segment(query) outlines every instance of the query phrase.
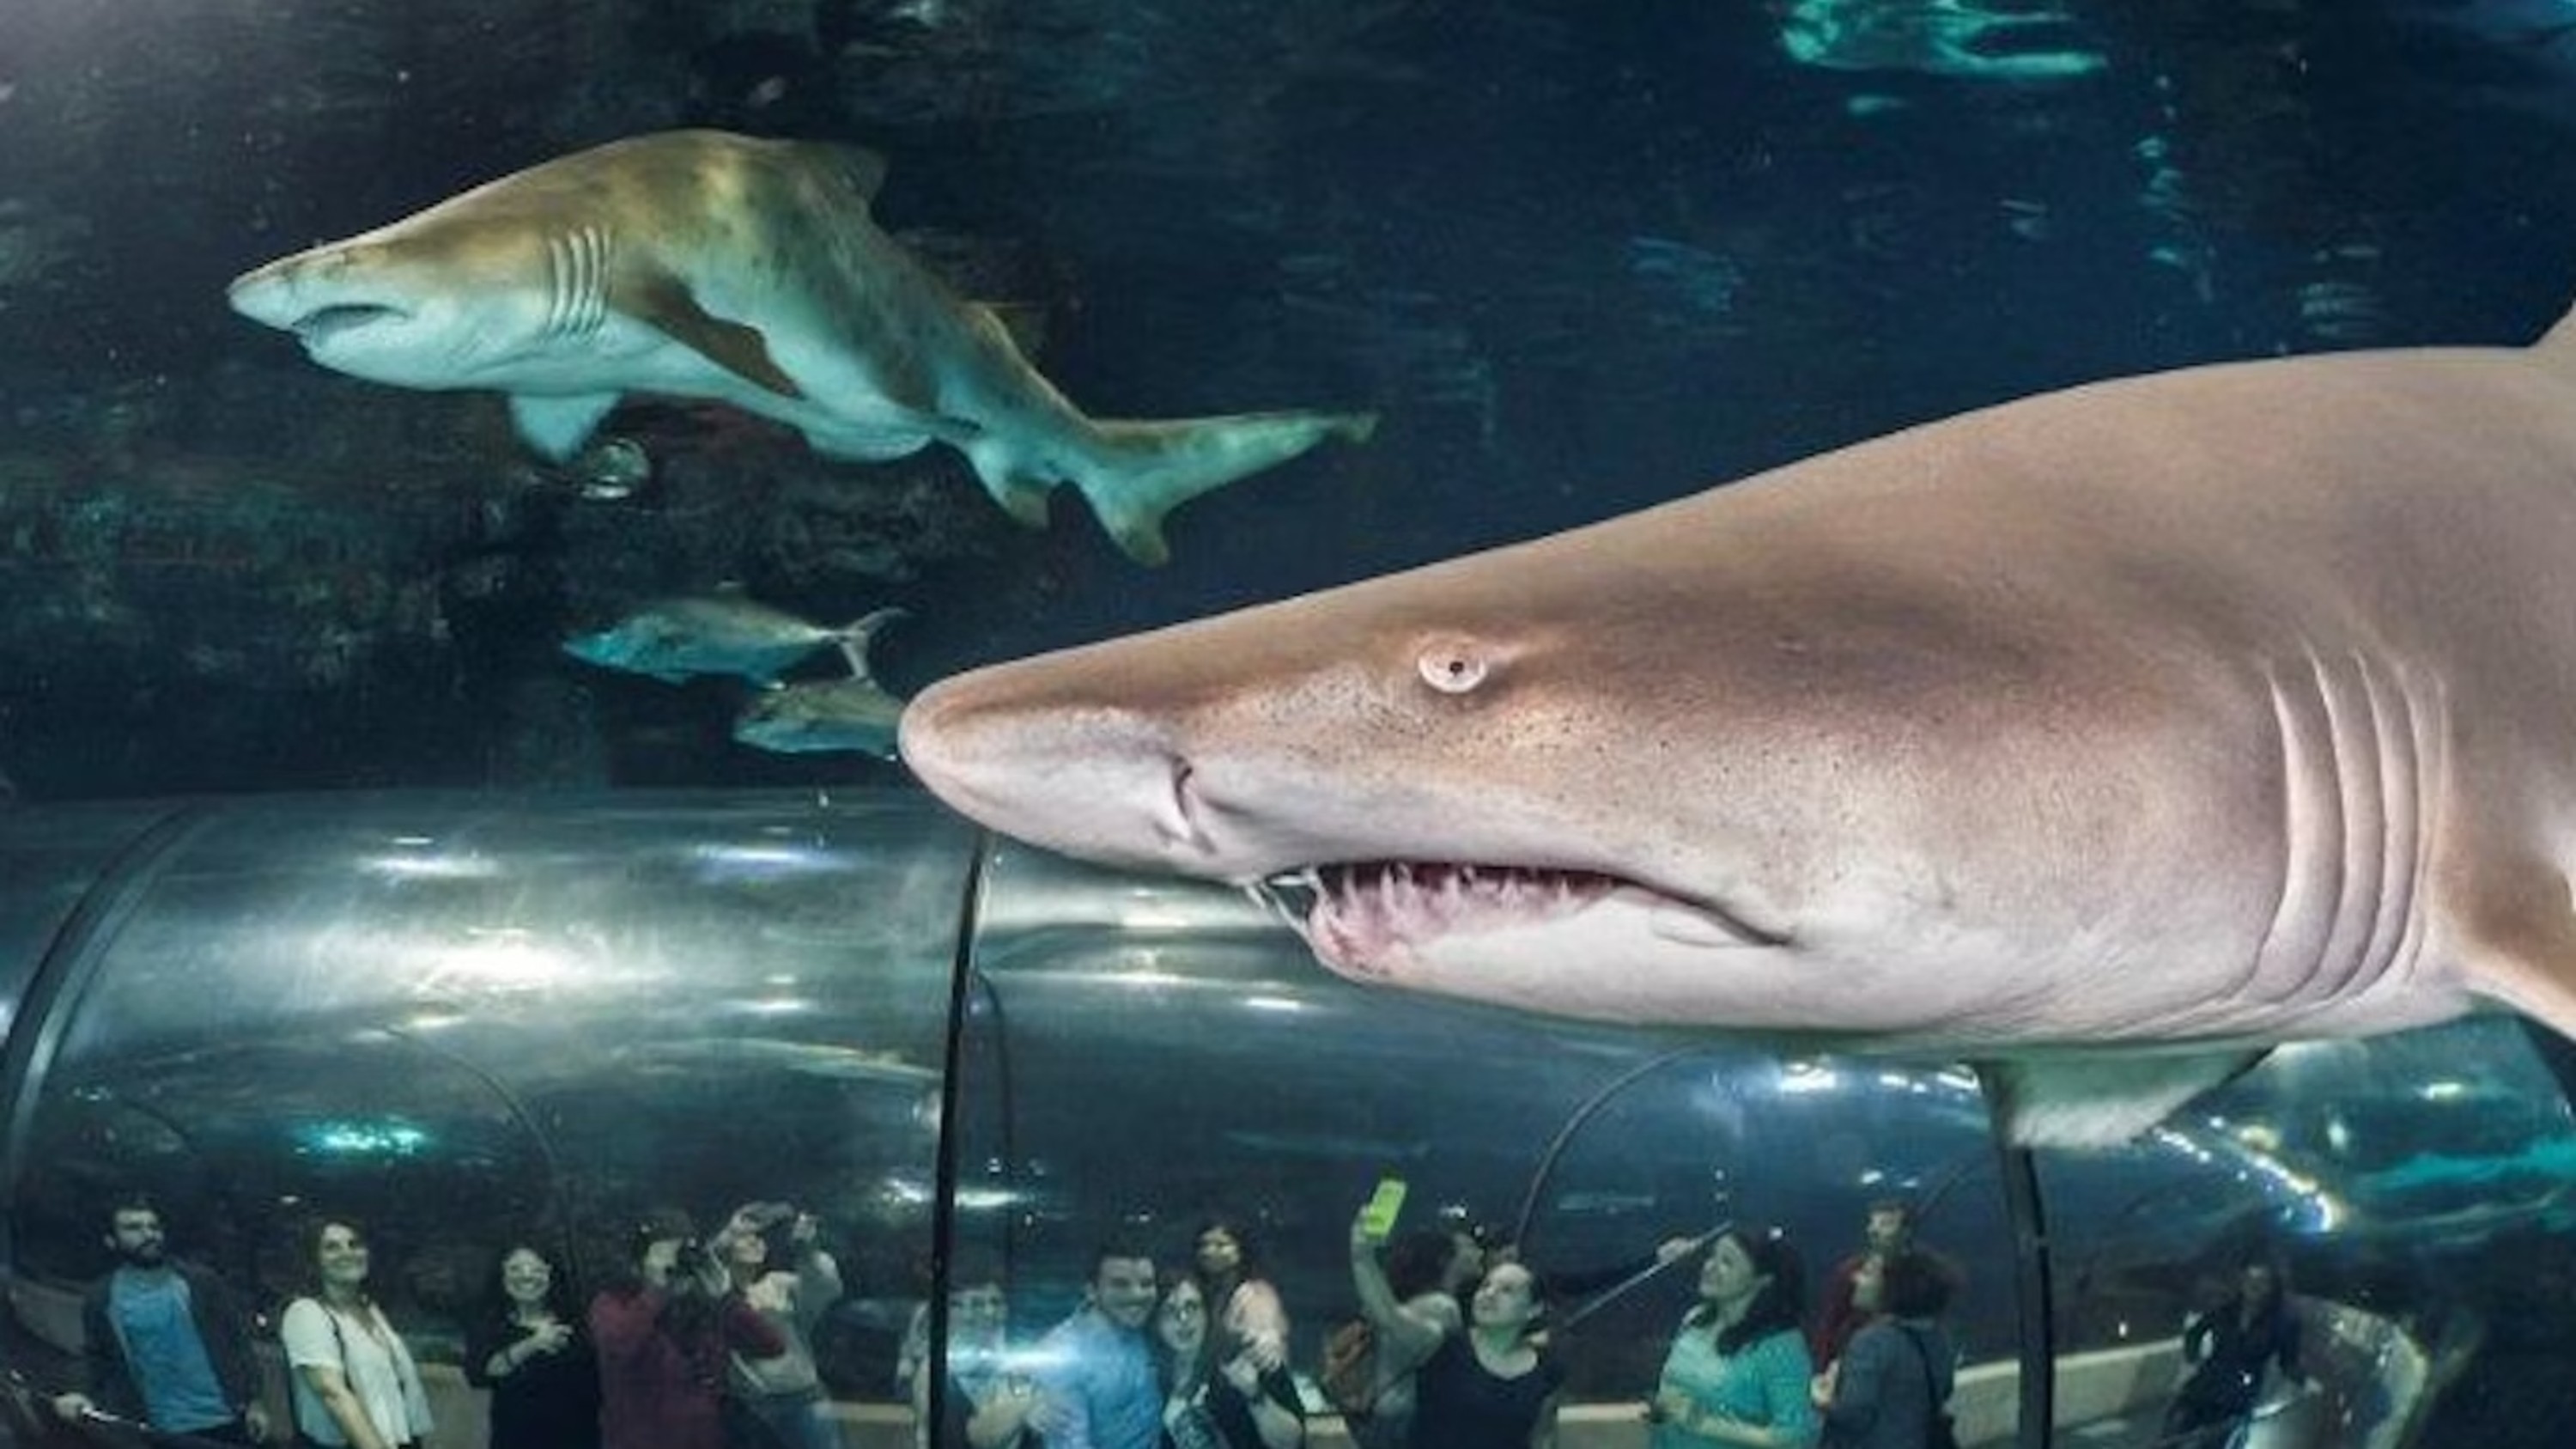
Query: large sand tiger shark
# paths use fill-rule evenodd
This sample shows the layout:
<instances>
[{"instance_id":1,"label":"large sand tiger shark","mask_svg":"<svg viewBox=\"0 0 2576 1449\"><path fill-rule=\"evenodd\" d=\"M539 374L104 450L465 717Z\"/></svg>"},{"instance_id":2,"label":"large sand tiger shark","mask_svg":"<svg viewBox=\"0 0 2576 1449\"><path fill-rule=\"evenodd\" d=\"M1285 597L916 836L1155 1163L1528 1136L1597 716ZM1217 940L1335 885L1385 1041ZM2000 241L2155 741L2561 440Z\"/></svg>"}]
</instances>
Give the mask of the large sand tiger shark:
<instances>
[{"instance_id":1,"label":"large sand tiger shark","mask_svg":"<svg viewBox=\"0 0 2576 1449\"><path fill-rule=\"evenodd\" d=\"M2531 348L2391 351L2213 366L2079 387L1923 426L1570 533L1230 615L961 675L919 695L902 724L903 755L941 798L999 831L1082 857L1243 883L1279 901L1325 964L1350 977L1588 1018L1732 1027L1799 1045L1969 1060L1984 1069L2003 1128L2021 1143L2123 1139L2285 1040L2384 1033L2499 1005L2576 1034L2576 315Z\"/></svg>"},{"instance_id":2,"label":"large sand tiger shark","mask_svg":"<svg viewBox=\"0 0 2576 1449\"><path fill-rule=\"evenodd\" d=\"M879 157L858 148L691 131L642 136L566 156L481 186L374 231L275 260L233 281L229 300L246 317L296 334L319 365L404 388L501 390L524 440L557 461L573 454L626 393L716 400L799 430L820 453L860 461L905 456L937 440L964 451L991 497L1022 524L1044 525L1050 489L1071 481L1121 548L1147 563L1164 559L1163 515L1186 500L1300 455L1328 438L1365 439L1374 424L1370 414L1287 411L1168 421L1088 419L1025 360L992 310L957 298L873 223L869 208L885 169Z\"/></svg>"}]
</instances>

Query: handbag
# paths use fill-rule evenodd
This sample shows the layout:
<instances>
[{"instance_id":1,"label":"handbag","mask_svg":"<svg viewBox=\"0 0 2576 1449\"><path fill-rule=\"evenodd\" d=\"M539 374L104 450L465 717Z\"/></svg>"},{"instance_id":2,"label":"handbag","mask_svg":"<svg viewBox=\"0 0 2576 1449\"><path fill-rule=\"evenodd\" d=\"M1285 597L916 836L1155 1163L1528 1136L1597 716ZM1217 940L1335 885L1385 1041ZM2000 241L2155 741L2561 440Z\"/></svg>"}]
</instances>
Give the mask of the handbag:
<instances>
[{"instance_id":1,"label":"handbag","mask_svg":"<svg viewBox=\"0 0 2576 1449\"><path fill-rule=\"evenodd\" d=\"M1921 1338L1913 1329L1900 1326L1900 1330L1913 1345L1920 1362L1927 1393L1927 1424L1923 1449L1959 1449L1954 1417L1948 1410L1940 1395L1927 1348Z\"/></svg>"}]
</instances>

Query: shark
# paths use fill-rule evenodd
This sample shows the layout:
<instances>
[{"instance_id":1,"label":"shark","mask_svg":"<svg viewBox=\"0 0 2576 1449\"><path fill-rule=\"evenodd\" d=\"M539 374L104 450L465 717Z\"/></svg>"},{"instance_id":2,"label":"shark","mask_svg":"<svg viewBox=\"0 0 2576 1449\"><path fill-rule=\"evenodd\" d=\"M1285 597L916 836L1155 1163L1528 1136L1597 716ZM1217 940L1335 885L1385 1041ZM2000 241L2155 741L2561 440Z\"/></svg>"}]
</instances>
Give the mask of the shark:
<instances>
[{"instance_id":1,"label":"shark","mask_svg":"<svg viewBox=\"0 0 2576 1449\"><path fill-rule=\"evenodd\" d=\"M2576 1033L2576 314L2529 346L2395 349L2216 364L2072 387L1913 427L1574 531L1215 617L962 673L919 693L900 722L902 756L939 798L998 832L1075 857L1238 884L1279 909L1326 967L1356 980L1581 1018L1729 1030L1783 1047L1974 1064L2001 1132L2026 1146L2123 1142L2287 1041L2368 1037L2491 1010Z\"/></svg>"},{"instance_id":2,"label":"shark","mask_svg":"<svg viewBox=\"0 0 2576 1449\"><path fill-rule=\"evenodd\" d=\"M790 427L826 457L863 461L901 458L938 442L962 451L988 494L1018 523L1045 526L1052 489L1070 482L1120 549L1146 564L1168 559L1163 518L1181 503L1300 456L1329 439L1366 440L1377 423L1369 411L1282 410L1174 420L1092 419L1025 359L999 312L955 295L875 223L870 213L887 165L865 148L692 130L641 135L557 158L487 183L377 229L267 262L230 282L228 301L245 318L294 334L314 363L351 376L409 389L500 391L526 444L555 463L570 459L625 396L642 394L717 402Z\"/></svg>"}]
</instances>

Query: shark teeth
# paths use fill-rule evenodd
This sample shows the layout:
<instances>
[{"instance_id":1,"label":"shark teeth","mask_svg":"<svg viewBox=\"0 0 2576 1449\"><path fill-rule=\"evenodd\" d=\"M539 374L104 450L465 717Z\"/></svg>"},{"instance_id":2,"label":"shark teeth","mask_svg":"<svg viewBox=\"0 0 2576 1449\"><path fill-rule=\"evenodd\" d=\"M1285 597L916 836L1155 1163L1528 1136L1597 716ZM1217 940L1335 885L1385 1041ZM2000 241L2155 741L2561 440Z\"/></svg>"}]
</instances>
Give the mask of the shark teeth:
<instances>
[{"instance_id":1,"label":"shark teeth","mask_svg":"<svg viewBox=\"0 0 2576 1449\"><path fill-rule=\"evenodd\" d=\"M1357 974L1384 975L1391 957L1443 935L1532 924L1576 912L1623 886L1617 878L1587 871L1400 861L1315 866L1282 873L1246 886L1247 895L1295 931L1328 966Z\"/></svg>"}]
</instances>

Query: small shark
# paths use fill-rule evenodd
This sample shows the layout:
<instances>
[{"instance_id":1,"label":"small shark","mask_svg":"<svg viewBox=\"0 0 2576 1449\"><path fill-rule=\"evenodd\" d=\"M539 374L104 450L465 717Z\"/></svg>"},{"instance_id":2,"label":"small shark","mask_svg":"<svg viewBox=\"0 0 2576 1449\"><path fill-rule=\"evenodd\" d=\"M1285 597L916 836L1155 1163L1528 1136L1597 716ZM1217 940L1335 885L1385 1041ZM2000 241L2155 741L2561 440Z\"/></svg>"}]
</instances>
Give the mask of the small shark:
<instances>
[{"instance_id":1,"label":"small shark","mask_svg":"<svg viewBox=\"0 0 2576 1449\"><path fill-rule=\"evenodd\" d=\"M599 667L645 675L673 685L699 675L733 675L763 686L775 685L780 674L828 645L864 642L889 611L878 611L839 629L827 628L756 601L730 583L711 595L668 598L649 604L607 629L569 639L561 647L566 654Z\"/></svg>"},{"instance_id":2,"label":"small shark","mask_svg":"<svg viewBox=\"0 0 2576 1449\"><path fill-rule=\"evenodd\" d=\"M2576 1035L2576 314L2532 347L2393 350L2212 366L2076 387L1900 432L1637 514L1525 544L1196 623L968 673L923 691L902 721L903 757L943 800L996 830L1076 856L1239 883L1277 901L1328 967L1357 979L1602 1020L1729 1027L1791 1045L1976 1062L2011 1141L2068 1144L2121 1141L2288 1039L2370 1036L2501 1006Z\"/></svg>"},{"instance_id":3,"label":"small shark","mask_svg":"<svg viewBox=\"0 0 2576 1449\"><path fill-rule=\"evenodd\" d=\"M232 281L229 301L244 317L296 334L315 363L350 375L401 387L503 391L523 439L554 462L567 460L626 393L715 400L796 429L828 457L886 460L944 441L965 453L989 494L1019 523L1043 527L1051 488L1072 482L1120 548L1145 563L1164 561L1163 515L1187 500L1298 456L1329 438L1365 440L1376 422L1370 413L1285 411L1171 421L1094 420L1084 415L1026 361L993 310L957 298L873 223L869 207L885 172L882 159L858 148L688 130L642 136L575 153L493 181L387 226L273 261Z\"/></svg>"},{"instance_id":4,"label":"small shark","mask_svg":"<svg viewBox=\"0 0 2576 1449\"><path fill-rule=\"evenodd\" d=\"M891 760L896 758L895 737L904 702L884 689L873 678L868 655L877 631L906 611L891 608L878 611L851 625L838 645L852 673L848 678L792 683L759 693L736 718L731 735L739 743L778 753L856 752Z\"/></svg>"}]
</instances>

